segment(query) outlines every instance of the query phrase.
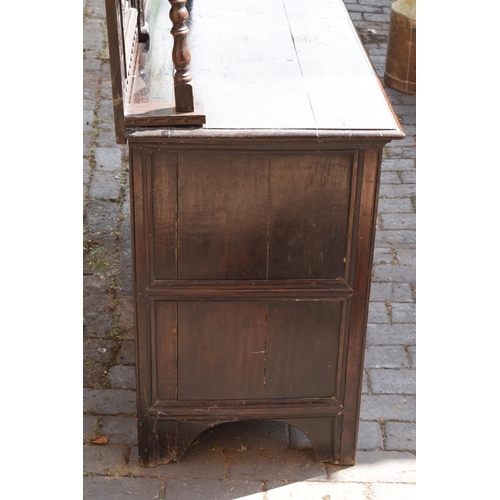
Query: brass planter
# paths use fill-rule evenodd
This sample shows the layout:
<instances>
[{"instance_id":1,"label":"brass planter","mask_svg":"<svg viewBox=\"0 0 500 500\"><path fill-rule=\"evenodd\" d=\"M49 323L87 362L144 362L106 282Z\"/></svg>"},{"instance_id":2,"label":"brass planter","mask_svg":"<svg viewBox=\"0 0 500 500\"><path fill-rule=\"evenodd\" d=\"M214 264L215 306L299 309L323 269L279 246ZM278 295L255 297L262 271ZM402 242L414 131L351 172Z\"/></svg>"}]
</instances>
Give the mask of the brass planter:
<instances>
[{"instance_id":1,"label":"brass planter","mask_svg":"<svg viewBox=\"0 0 500 500\"><path fill-rule=\"evenodd\" d=\"M390 88L410 94L416 94L416 27L415 0L398 0L392 6L391 11L389 35L384 81Z\"/></svg>"}]
</instances>

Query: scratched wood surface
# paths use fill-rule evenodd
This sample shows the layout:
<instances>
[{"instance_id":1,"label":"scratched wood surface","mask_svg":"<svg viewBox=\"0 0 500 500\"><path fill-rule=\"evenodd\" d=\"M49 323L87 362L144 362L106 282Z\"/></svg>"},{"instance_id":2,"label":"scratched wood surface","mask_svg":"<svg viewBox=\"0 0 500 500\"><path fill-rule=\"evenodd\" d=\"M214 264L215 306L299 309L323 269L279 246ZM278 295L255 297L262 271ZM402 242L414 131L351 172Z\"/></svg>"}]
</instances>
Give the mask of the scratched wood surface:
<instances>
[{"instance_id":1,"label":"scratched wood surface","mask_svg":"<svg viewBox=\"0 0 500 500\"><path fill-rule=\"evenodd\" d=\"M342 0L316 0L312 7L299 0L270 0L261 4L248 0L241 0L235 5L219 0L205 2L194 0L190 3L189 44L192 58L191 69L194 100L201 104L207 117L205 129L308 129L399 130L371 64L362 47ZM149 46L141 49L131 95L132 102L165 104L173 100L173 67L171 59L172 44L168 16L169 3L152 0L149 12L151 37Z\"/></svg>"}]
</instances>

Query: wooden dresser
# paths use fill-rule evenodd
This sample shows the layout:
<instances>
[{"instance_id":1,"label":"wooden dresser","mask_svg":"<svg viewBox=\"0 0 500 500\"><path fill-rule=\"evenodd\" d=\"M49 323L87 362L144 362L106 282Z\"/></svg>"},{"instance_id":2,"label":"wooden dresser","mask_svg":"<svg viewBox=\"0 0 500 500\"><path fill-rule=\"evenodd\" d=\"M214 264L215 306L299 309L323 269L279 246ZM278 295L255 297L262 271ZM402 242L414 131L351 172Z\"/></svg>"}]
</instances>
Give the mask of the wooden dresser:
<instances>
[{"instance_id":1,"label":"wooden dresser","mask_svg":"<svg viewBox=\"0 0 500 500\"><path fill-rule=\"evenodd\" d=\"M363 363L382 149L387 142L404 136L341 0L282 0L226 2L219 0L189 2L189 21L183 0L136 2L106 1L117 142L129 144L135 299L139 449L141 466L152 466L178 459L201 431L220 423L250 419L271 419L295 425L308 436L318 460L339 464L355 464ZM175 111L174 86L178 86L177 105L193 89L195 109Z\"/></svg>"}]
</instances>

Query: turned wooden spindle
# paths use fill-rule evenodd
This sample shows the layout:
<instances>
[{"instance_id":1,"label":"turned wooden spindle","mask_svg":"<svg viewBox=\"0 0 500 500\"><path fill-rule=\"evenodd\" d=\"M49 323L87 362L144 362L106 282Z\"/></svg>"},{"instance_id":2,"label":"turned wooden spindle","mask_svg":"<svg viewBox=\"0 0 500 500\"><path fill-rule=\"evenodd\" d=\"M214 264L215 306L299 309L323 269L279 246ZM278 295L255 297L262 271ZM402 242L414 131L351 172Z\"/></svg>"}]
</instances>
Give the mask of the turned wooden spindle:
<instances>
[{"instance_id":1,"label":"turned wooden spindle","mask_svg":"<svg viewBox=\"0 0 500 500\"><path fill-rule=\"evenodd\" d=\"M172 54L172 58L175 69L174 80L175 103L177 112L194 112L194 106L193 93L191 83L192 77L189 70L191 59L191 55L188 46L187 36L189 32L187 25L187 21L189 13L186 7L186 0L169 0L171 7L169 16L173 24L171 32L174 38L174 42Z\"/></svg>"}]
</instances>

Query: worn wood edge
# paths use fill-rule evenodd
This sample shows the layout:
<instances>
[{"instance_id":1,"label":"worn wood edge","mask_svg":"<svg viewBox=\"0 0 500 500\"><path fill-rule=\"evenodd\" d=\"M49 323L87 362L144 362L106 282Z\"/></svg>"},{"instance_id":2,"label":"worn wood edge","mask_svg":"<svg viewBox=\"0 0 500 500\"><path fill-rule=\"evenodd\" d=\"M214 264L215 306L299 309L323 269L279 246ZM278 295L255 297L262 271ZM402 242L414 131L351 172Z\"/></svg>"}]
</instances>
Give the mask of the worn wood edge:
<instances>
[{"instance_id":1,"label":"worn wood edge","mask_svg":"<svg viewBox=\"0 0 500 500\"><path fill-rule=\"evenodd\" d=\"M265 144L276 143L281 143L283 147L298 149L303 148L307 143L326 146L335 142L335 146L350 146L354 144L358 147L381 146L395 139L401 139L405 137L404 133L392 130L359 130L351 131L327 129L323 130L317 129L239 129L171 128L147 129L143 128L127 127L126 133L129 140L139 143L155 145L167 141L168 146L175 144L205 145L210 140L217 141L219 147L224 146L226 140L228 145L234 145L235 142L240 141L239 148L261 147ZM291 140L296 141L292 145Z\"/></svg>"},{"instance_id":2,"label":"worn wood edge","mask_svg":"<svg viewBox=\"0 0 500 500\"><path fill-rule=\"evenodd\" d=\"M175 109L175 103L159 103L131 104L126 107L125 114L125 127L163 127L185 125L189 126L204 125L206 122L206 117L200 104L196 104L194 112L177 112Z\"/></svg>"},{"instance_id":3,"label":"worn wood edge","mask_svg":"<svg viewBox=\"0 0 500 500\"><path fill-rule=\"evenodd\" d=\"M345 420L342 428L341 455L340 463L355 463L356 459L362 391L363 379L363 373L371 284L371 279L375 242L379 187L383 152L379 150L365 150L361 156L362 162L362 181L359 194L359 212L357 228L358 236L355 250L356 267L354 281L354 291L350 311L350 333L348 346L345 379L345 394L341 400L345 407ZM368 227L368 231L363 230Z\"/></svg>"},{"instance_id":4,"label":"worn wood edge","mask_svg":"<svg viewBox=\"0 0 500 500\"><path fill-rule=\"evenodd\" d=\"M109 62L110 73L112 88L112 94L114 118L115 130L115 139L117 144L126 144L127 140L124 119L123 91L121 67L121 60L119 50L119 37L118 33L119 27L116 15L116 3L112 0L105 0L106 18L106 24L108 35L108 44L110 57Z\"/></svg>"},{"instance_id":5,"label":"worn wood edge","mask_svg":"<svg viewBox=\"0 0 500 500\"><path fill-rule=\"evenodd\" d=\"M155 298L167 300L212 300L249 299L260 300L271 299L294 300L345 300L351 296L353 292L352 288L348 286L330 287L264 287L262 286L253 288L249 286L233 287L229 285L209 286L178 286L172 285L171 287L159 286L147 287L144 294L150 298Z\"/></svg>"},{"instance_id":6,"label":"worn wood edge","mask_svg":"<svg viewBox=\"0 0 500 500\"><path fill-rule=\"evenodd\" d=\"M331 417L340 415L344 410L335 398L319 398L317 399L287 400L244 400L232 402L204 401L158 401L147 411L148 415L160 420L210 420L214 418L230 421L263 418L269 419L276 418L288 418Z\"/></svg>"}]
</instances>

